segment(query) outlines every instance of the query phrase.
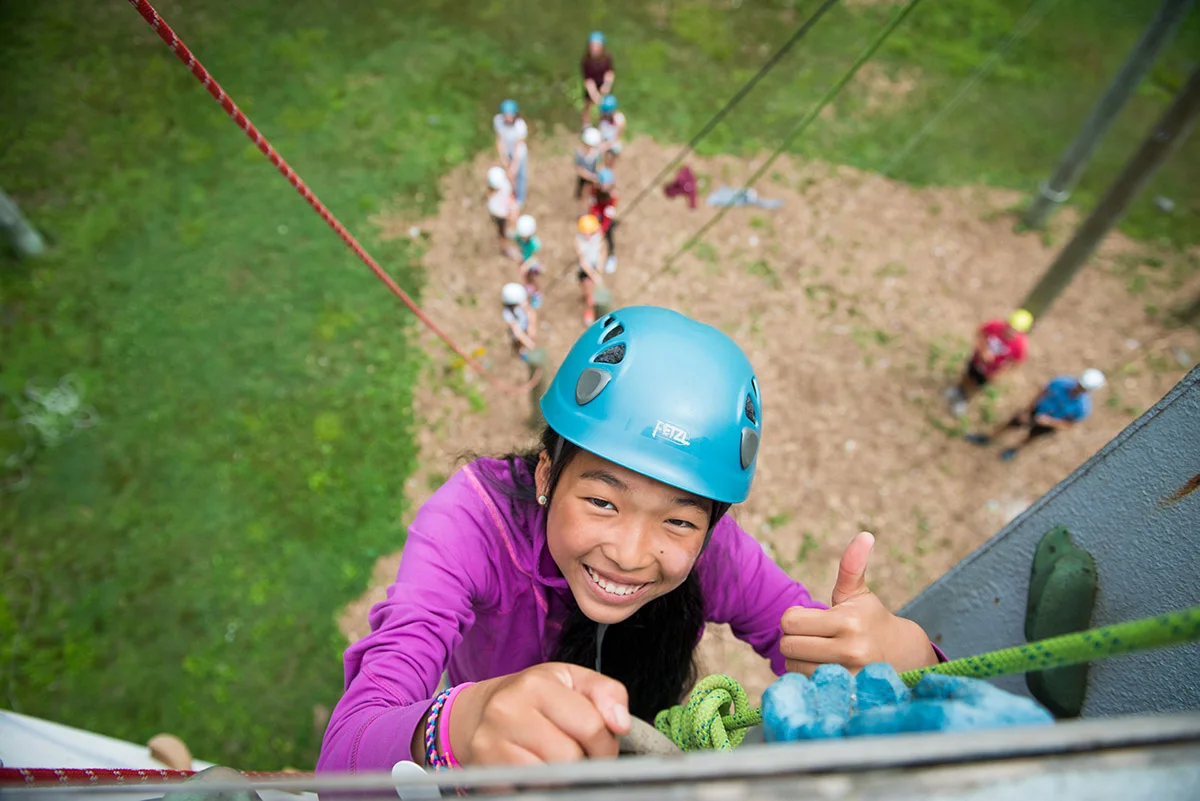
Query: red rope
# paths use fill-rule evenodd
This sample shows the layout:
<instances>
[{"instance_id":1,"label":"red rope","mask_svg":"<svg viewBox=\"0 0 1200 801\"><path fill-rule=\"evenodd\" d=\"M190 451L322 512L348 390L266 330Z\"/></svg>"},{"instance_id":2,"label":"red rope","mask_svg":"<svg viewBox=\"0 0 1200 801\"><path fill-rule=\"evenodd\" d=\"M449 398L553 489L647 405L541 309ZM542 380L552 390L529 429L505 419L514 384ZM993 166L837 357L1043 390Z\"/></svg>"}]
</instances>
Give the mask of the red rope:
<instances>
[{"instance_id":1,"label":"red rope","mask_svg":"<svg viewBox=\"0 0 1200 801\"><path fill-rule=\"evenodd\" d=\"M159 769L122 769L101 768L79 769L25 768L0 768L0 786L57 784L62 785L107 785L140 784L182 781L194 775L194 771ZM312 777L313 773L241 772L247 777L264 779Z\"/></svg>"},{"instance_id":2,"label":"red rope","mask_svg":"<svg viewBox=\"0 0 1200 801\"><path fill-rule=\"evenodd\" d=\"M375 274L417 317L426 326L445 343L468 365L498 389L515 394L528 392L540 381L542 369L538 368L525 386L517 387L500 382L489 374L486 369L465 352L429 318L411 298L381 267L309 188L227 94L147 0L128 0L238 126L306 201L350 248Z\"/></svg>"}]
</instances>

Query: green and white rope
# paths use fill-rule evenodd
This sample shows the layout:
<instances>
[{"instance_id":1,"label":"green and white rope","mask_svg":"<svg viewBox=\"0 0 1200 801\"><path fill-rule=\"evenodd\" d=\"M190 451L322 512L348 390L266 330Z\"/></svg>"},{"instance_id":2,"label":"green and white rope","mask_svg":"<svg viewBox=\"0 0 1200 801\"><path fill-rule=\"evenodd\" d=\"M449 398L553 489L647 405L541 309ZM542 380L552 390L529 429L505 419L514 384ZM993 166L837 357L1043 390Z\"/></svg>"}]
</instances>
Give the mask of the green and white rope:
<instances>
[{"instance_id":1,"label":"green and white rope","mask_svg":"<svg viewBox=\"0 0 1200 801\"><path fill-rule=\"evenodd\" d=\"M1045 670L1088 662L1200 640L1200 605L1188 609L1058 636L904 672L898 675L907 686L913 687L927 674L934 673L984 679L1013 674ZM747 728L762 723L762 709L750 707L747 694L737 681L726 675L713 674L700 681L685 704L662 711L655 717L655 728L670 739L682 750L731 750L742 742Z\"/></svg>"}]
</instances>

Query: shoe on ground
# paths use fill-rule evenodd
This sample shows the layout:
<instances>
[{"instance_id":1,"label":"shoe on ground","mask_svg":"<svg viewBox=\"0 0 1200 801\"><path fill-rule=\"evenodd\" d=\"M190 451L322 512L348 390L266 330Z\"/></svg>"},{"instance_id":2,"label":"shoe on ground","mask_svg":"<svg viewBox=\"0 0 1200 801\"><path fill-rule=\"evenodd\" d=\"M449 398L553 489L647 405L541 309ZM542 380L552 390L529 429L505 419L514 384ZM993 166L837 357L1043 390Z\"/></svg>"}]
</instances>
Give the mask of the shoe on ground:
<instances>
[{"instance_id":1,"label":"shoe on ground","mask_svg":"<svg viewBox=\"0 0 1200 801\"><path fill-rule=\"evenodd\" d=\"M1010 461L1017 455L1017 448L1011 447L1002 452L1000 455L1000 459L1005 462Z\"/></svg>"},{"instance_id":2,"label":"shoe on ground","mask_svg":"<svg viewBox=\"0 0 1200 801\"><path fill-rule=\"evenodd\" d=\"M583 321L585 326L591 326L595 321L595 311L591 308L587 308L583 313Z\"/></svg>"},{"instance_id":3,"label":"shoe on ground","mask_svg":"<svg viewBox=\"0 0 1200 801\"><path fill-rule=\"evenodd\" d=\"M962 418L967 414L968 408L968 403L964 400L957 400L951 405L951 409L955 417Z\"/></svg>"},{"instance_id":4,"label":"shoe on ground","mask_svg":"<svg viewBox=\"0 0 1200 801\"><path fill-rule=\"evenodd\" d=\"M964 440L969 443L982 446L990 445L991 441L991 437L989 435L981 433L969 433L964 436Z\"/></svg>"},{"instance_id":5,"label":"shoe on ground","mask_svg":"<svg viewBox=\"0 0 1200 801\"><path fill-rule=\"evenodd\" d=\"M608 274L614 274L617 268L617 257L610 255L607 259L605 265L605 272Z\"/></svg>"}]
</instances>

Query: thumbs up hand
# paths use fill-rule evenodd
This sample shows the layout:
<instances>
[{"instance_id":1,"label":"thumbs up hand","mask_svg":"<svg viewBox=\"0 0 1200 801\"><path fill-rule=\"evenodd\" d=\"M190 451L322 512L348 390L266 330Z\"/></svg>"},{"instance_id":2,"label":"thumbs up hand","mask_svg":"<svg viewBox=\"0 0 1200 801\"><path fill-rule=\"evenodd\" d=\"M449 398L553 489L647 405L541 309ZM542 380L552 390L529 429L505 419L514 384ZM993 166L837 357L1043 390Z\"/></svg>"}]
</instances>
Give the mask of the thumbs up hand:
<instances>
[{"instance_id":1,"label":"thumbs up hand","mask_svg":"<svg viewBox=\"0 0 1200 801\"><path fill-rule=\"evenodd\" d=\"M870 590L866 583L866 568L875 539L869 532L861 532L850 542L841 559L830 610L793 607L784 612L781 622L783 636L779 645L788 671L810 675L820 664L837 663L854 672L871 663L886 662L899 672L936 663L937 657L925 632L915 622L893 615Z\"/></svg>"}]
</instances>

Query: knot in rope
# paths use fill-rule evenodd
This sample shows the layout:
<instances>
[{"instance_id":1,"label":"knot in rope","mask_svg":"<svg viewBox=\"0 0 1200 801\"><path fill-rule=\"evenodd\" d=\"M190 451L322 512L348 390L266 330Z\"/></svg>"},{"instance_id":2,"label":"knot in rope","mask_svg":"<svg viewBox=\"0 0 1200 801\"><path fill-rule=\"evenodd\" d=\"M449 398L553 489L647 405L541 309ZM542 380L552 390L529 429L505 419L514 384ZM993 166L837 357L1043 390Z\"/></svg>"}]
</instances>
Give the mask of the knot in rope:
<instances>
[{"instance_id":1,"label":"knot in rope","mask_svg":"<svg viewBox=\"0 0 1200 801\"><path fill-rule=\"evenodd\" d=\"M691 693L686 705L677 705L658 713L655 719L655 728L670 739L682 750L732 750L744 740L746 728L762 723L761 710L751 708L747 693L737 681L727 675L715 674L702 679Z\"/></svg>"}]
</instances>

